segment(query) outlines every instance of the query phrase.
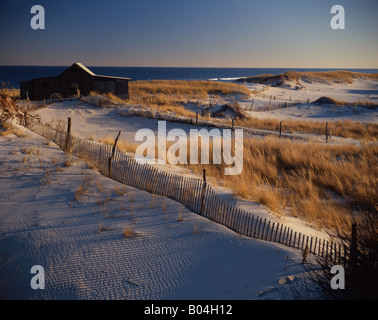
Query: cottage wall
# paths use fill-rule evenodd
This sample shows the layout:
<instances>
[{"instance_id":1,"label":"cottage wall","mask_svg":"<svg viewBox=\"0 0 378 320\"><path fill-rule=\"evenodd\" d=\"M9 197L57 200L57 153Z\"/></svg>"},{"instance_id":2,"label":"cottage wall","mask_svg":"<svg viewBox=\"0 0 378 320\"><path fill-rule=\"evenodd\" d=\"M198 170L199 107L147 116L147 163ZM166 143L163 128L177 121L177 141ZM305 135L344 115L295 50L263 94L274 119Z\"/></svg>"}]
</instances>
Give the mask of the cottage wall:
<instances>
[{"instance_id":1,"label":"cottage wall","mask_svg":"<svg viewBox=\"0 0 378 320\"><path fill-rule=\"evenodd\" d=\"M59 77L59 83L60 93L65 97L76 95L79 89L81 95L88 95L93 89L93 82L94 84L93 76L78 66L74 65L73 66L64 71Z\"/></svg>"},{"instance_id":2,"label":"cottage wall","mask_svg":"<svg viewBox=\"0 0 378 320\"><path fill-rule=\"evenodd\" d=\"M24 81L20 82L20 95L21 99L26 99L28 96L30 100L35 100L34 97L33 81L31 80L29 81Z\"/></svg>"},{"instance_id":3,"label":"cottage wall","mask_svg":"<svg viewBox=\"0 0 378 320\"><path fill-rule=\"evenodd\" d=\"M35 79L33 80L33 88L34 92L33 97L29 99L37 100L50 99L51 92L52 93L58 93L59 91L59 81L58 77L53 77L49 78Z\"/></svg>"},{"instance_id":4,"label":"cottage wall","mask_svg":"<svg viewBox=\"0 0 378 320\"><path fill-rule=\"evenodd\" d=\"M101 94L104 93L111 93L123 99L128 99L129 97L129 80L118 79L114 79L98 78L96 77L94 81L94 85L93 90Z\"/></svg>"}]
</instances>

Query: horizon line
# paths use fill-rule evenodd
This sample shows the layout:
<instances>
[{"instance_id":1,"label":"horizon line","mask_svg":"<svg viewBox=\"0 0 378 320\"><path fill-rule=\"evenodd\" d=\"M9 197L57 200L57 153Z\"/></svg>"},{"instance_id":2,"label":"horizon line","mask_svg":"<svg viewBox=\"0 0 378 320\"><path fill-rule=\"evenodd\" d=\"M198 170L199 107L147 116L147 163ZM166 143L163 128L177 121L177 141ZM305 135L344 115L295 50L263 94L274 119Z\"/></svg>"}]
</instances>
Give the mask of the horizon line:
<instances>
[{"instance_id":1,"label":"horizon line","mask_svg":"<svg viewBox=\"0 0 378 320\"><path fill-rule=\"evenodd\" d=\"M211 66L207 67L183 66L133 66L107 65L109 66L103 65L88 65L82 64L88 67L93 67L126 68L179 68L183 68L190 69L188 68L197 69L331 69L335 70L352 69L377 69L378 71L378 67L239 67L221 67ZM65 67L70 66L73 64L67 65L48 65L28 64L22 65L24 64L0 64L1 67ZM77 63L77 61L73 63Z\"/></svg>"}]
</instances>

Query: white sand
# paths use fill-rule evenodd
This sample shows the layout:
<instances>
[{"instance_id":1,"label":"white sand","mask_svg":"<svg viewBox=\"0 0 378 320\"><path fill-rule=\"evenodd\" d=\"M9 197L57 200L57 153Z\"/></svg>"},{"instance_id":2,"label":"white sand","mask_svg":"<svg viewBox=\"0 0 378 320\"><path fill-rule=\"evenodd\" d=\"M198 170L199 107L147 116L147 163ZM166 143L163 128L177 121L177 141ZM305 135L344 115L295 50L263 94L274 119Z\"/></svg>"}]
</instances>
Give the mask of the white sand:
<instances>
[{"instance_id":1,"label":"white sand","mask_svg":"<svg viewBox=\"0 0 378 320\"><path fill-rule=\"evenodd\" d=\"M73 164L64 168L66 155L55 146L46 144L46 140L29 132L30 138L22 139L14 136L0 137L0 286L2 299L280 299L279 290L287 276L302 273L301 252L283 246L240 236L221 226L190 212L181 205L171 200L128 187L123 195L115 194L122 186L90 169L84 162L72 157ZM43 265L46 273L46 288L42 290L31 290L30 281L33 276L30 272L32 265ZM88 182L85 194L74 200L77 187L87 178ZM124 238L123 227L130 224L137 236L133 238ZM180 222L176 219L182 210L184 220ZM193 232L194 228L198 228L198 233ZM55 171L60 166L63 171ZM102 224L103 230L97 233Z\"/></svg>"}]
</instances>

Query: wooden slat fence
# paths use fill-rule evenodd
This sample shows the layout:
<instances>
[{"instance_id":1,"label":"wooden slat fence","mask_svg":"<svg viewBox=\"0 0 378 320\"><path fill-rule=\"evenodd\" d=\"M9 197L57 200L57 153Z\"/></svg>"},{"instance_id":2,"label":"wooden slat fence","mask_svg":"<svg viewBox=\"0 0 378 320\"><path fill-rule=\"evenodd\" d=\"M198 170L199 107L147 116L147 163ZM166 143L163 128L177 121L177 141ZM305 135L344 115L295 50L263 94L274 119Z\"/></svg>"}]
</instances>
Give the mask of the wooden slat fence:
<instances>
[{"instance_id":1,"label":"wooden slat fence","mask_svg":"<svg viewBox=\"0 0 378 320\"><path fill-rule=\"evenodd\" d=\"M116 147L114 157L111 163L111 178L116 181L154 194L170 198L184 205L191 211L219 224L223 225L241 235L253 238L282 244L286 246L308 252L317 256L326 258L333 262L344 265L349 248L343 247L338 243L302 234L280 223L273 222L245 211L229 203L220 197L209 184L200 179L179 176L159 170L150 165L138 163L134 158L123 153L120 149ZM38 134L55 142L59 147L64 148L68 140L70 153L93 164L104 176L109 176L109 159L112 153L113 146L86 140L70 135L70 139L66 139L69 133L56 130L47 125L30 119L28 127Z\"/></svg>"}]
</instances>

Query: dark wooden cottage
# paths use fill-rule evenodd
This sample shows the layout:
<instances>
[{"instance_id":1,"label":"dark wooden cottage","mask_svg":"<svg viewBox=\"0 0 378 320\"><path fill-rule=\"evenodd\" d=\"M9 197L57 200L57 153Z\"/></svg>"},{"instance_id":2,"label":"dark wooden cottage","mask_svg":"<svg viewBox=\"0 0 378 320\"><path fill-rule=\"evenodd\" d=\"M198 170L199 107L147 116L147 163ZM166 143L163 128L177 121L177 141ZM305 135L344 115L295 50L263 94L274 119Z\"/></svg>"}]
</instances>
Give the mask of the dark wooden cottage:
<instances>
[{"instance_id":1,"label":"dark wooden cottage","mask_svg":"<svg viewBox=\"0 0 378 320\"><path fill-rule=\"evenodd\" d=\"M55 98L59 97L64 98L76 96L86 96L92 91L98 92L100 94L107 93L111 93L122 99L129 99L129 81L132 79L126 78L97 75L80 63L75 63L59 75L54 77L52 77L33 79L29 81L22 81L20 84L20 94L23 99L28 98L31 100L39 100Z\"/></svg>"}]
</instances>

